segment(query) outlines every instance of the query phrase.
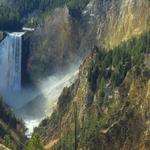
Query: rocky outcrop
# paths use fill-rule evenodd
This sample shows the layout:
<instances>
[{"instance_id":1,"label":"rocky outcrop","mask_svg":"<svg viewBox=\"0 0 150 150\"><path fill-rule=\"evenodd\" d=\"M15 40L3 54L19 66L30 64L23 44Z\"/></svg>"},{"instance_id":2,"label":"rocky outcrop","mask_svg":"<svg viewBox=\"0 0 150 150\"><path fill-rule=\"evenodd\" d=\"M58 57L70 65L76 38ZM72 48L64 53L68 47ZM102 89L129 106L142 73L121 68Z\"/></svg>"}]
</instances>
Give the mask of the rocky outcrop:
<instances>
[{"instance_id":1,"label":"rocky outcrop","mask_svg":"<svg viewBox=\"0 0 150 150\"><path fill-rule=\"evenodd\" d=\"M80 67L79 76L75 83L70 87L64 89L58 101L56 110L53 113L51 117L42 121L39 127L34 131L39 134L43 140L43 143L46 145L45 148L54 150L65 149L73 150L75 146L78 149L92 149L99 150L103 149L112 150L138 149L142 148L146 150L149 146L149 108L149 90L150 70L145 64L141 65L133 64L131 61L137 54L142 58L142 50L140 54L135 51L135 56L132 56L130 48L134 49L136 44L142 41L144 43L145 39L141 40L137 38L137 43L133 40L135 45L128 43L122 47L122 46L107 52L96 47L91 52ZM148 48L146 45L146 48L142 47L143 52ZM118 63L120 65L118 71Z\"/></svg>"},{"instance_id":2,"label":"rocky outcrop","mask_svg":"<svg viewBox=\"0 0 150 150\"><path fill-rule=\"evenodd\" d=\"M6 37L6 33L1 31L0 32L0 42Z\"/></svg>"},{"instance_id":3,"label":"rocky outcrop","mask_svg":"<svg viewBox=\"0 0 150 150\"><path fill-rule=\"evenodd\" d=\"M28 70L33 78L33 79L37 79L54 73L58 71L62 72L72 64L76 64L85 57L88 53L90 49L92 49L95 44L99 49L100 47L111 48L115 47L122 42L127 40L135 36L141 35L144 32L149 30L150 24L150 13L149 0L116 0L118 1L110 0L91 0L87 6L80 15L80 18L71 15L70 11L66 6L62 8L58 8L54 10L51 14L47 15L42 26L37 29L33 34L31 38L30 51L31 51L30 56L28 63Z\"/></svg>"},{"instance_id":4,"label":"rocky outcrop","mask_svg":"<svg viewBox=\"0 0 150 150\"><path fill-rule=\"evenodd\" d=\"M83 14L87 20L85 21L89 24L85 25L88 27L86 32L85 37L88 42L86 42L83 38L84 45L89 44L89 41L95 41L95 45L101 46L102 45L108 48L110 48L114 47L118 45L123 41L125 41L134 36L137 36L146 31L149 30L150 24L150 6L149 8L150 2L147 0L142 1L138 0L104 0L101 1L97 0L91 0L87 7L83 13Z\"/></svg>"},{"instance_id":5,"label":"rocky outcrop","mask_svg":"<svg viewBox=\"0 0 150 150\"><path fill-rule=\"evenodd\" d=\"M9 149L3 145L1 143L0 146L0 150L11 150Z\"/></svg>"},{"instance_id":6,"label":"rocky outcrop","mask_svg":"<svg viewBox=\"0 0 150 150\"><path fill-rule=\"evenodd\" d=\"M79 53L78 49L80 41L79 30L79 24L70 16L69 11L67 7L63 7L65 8L58 8L49 16L45 19L45 22L42 28L38 28L31 37L30 40L31 45L30 46L30 51L31 49L28 65L28 70L31 74L31 75L34 79L38 79L42 77L47 76L53 73L55 73L59 70L60 73L64 72L66 68L71 66L72 68L73 63L78 61L80 56L79 57Z\"/></svg>"},{"instance_id":7,"label":"rocky outcrop","mask_svg":"<svg viewBox=\"0 0 150 150\"><path fill-rule=\"evenodd\" d=\"M23 87L27 86L32 83L31 77L30 76L30 72L28 72L28 65L30 54L30 53L31 37L33 33L32 31L25 31L27 32L23 35L22 40L22 68L21 73L22 77L21 78L22 86L25 86Z\"/></svg>"},{"instance_id":8,"label":"rocky outcrop","mask_svg":"<svg viewBox=\"0 0 150 150\"><path fill-rule=\"evenodd\" d=\"M123 83L119 89L119 92L115 91L113 96L109 100L111 104L107 106L100 108L96 108L95 103L89 110L87 109L86 100L89 98L86 91L87 86L82 79L82 84L79 84L75 97L73 98L73 102L70 104L67 101L67 105L69 104L69 110L65 114L61 120L61 124L55 128L54 132L48 132L55 137L53 137L55 141L56 138L58 143L58 136L61 141L61 136L65 135L65 131L68 134L74 130L74 122L72 122L74 117L74 111L75 107L74 104L76 104L78 115L78 130L80 130L79 127L83 128L87 125L83 124L83 119L89 118L88 110L93 118L89 121L94 125L94 130L90 131L92 128L88 128L89 132L93 133L88 137L88 133L85 128L85 137L90 138L84 143L82 143L82 136L80 140L81 134L78 138L78 147L84 149L91 147L97 150L104 149L116 150L123 149L121 150L128 149L141 149L141 148L146 150L149 146L149 140L150 142L149 133L149 116L148 118L149 110L149 104L148 106L149 100L149 80L150 76L143 76L142 73L136 74L137 70L133 70L128 73L126 78ZM100 112L101 116L100 122L95 124L95 118L98 114ZM74 143L70 143L72 149L74 147ZM95 132L97 132L97 137L95 137ZM59 109L59 114L61 110L63 109ZM65 142L64 145L68 145ZM69 98L70 93L67 97ZM40 127L42 128L42 123ZM143 84L143 80L145 81ZM43 124L44 125L45 120ZM45 130L48 131L48 129Z\"/></svg>"}]
</instances>

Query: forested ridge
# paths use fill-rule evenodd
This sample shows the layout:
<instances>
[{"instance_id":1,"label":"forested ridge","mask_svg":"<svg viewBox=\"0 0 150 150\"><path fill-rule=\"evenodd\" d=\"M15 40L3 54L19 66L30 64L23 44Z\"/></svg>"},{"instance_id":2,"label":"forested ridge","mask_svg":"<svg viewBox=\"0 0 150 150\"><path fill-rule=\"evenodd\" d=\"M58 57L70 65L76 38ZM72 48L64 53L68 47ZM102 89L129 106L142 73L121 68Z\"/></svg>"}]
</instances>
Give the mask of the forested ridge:
<instances>
[{"instance_id":1,"label":"forested ridge","mask_svg":"<svg viewBox=\"0 0 150 150\"><path fill-rule=\"evenodd\" d=\"M135 146L134 143L138 145L135 141L137 134L145 134L135 124L134 120L139 121L137 115L139 112L140 107L135 105L141 100L139 95L144 91L142 88L138 96L135 95L141 83L143 87L147 85L150 75L148 64L145 61L145 57L149 56L150 51L149 50L150 46L149 42L150 38L150 33L148 32L139 37L136 37L124 42L117 47L112 49L99 49L95 47L89 56L85 60L81 66L78 80L69 88L65 88L58 100L57 109L53 113L51 117L44 120L42 122L35 132L39 134L45 143L50 139L51 135L56 136L55 139L59 139L52 149L57 150L73 150L76 144L77 149L93 149L97 150L104 149L116 150L120 149L128 142L127 146L132 147L131 149ZM136 81L133 89L136 90L128 96L126 95L130 92L129 88L131 83ZM128 132L131 127L137 128L136 133ZM139 125L142 129L143 125L140 119ZM113 145L109 139L115 140ZM146 102L142 100L142 106ZM128 116L128 112L132 116ZM56 129L58 129L56 133Z\"/></svg>"},{"instance_id":2,"label":"forested ridge","mask_svg":"<svg viewBox=\"0 0 150 150\"><path fill-rule=\"evenodd\" d=\"M22 149L23 145L23 143L26 139L25 134L24 136L25 131L25 127L23 122L20 119L16 118L15 114L13 112L9 106L4 102L2 97L0 97L0 143L3 144L9 148L13 150L20 149Z\"/></svg>"},{"instance_id":3,"label":"forested ridge","mask_svg":"<svg viewBox=\"0 0 150 150\"><path fill-rule=\"evenodd\" d=\"M37 88L39 95L32 101L34 105L27 104L29 113L31 109L39 117L40 109L48 114L48 117L43 120L28 140L25 136L25 127L23 121L16 118L10 107L3 102L3 98L0 97L0 143L13 150L41 150L45 149L58 150L111 150L140 149L147 150L150 146L150 50L149 11L149 0L93 0L0 0L0 30L14 31L18 32L24 27L36 28L35 32L28 32L23 36L22 45L23 59L22 73L26 81ZM38 81L43 79L47 81L47 77L64 74L68 74L71 71L69 67L73 68L75 63L78 67L77 62L80 63L79 72L77 79L70 87L65 87L62 91L61 95L54 101L58 103L50 117L45 109L45 104L51 109L47 103L42 99L51 101L51 95L45 98L44 91L45 86L51 92L51 85L40 86ZM38 100L45 102L41 104ZM27 74L29 79L25 78ZM6 36L2 36L2 40ZM86 5L90 2L90 5Z\"/></svg>"},{"instance_id":4,"label":"forested ridge","mask_svg":"<svg viewBox=\"0 0 150 150\"><path fill-rule=\"evenodd\" d=\"M0 1L0 30L13 30L21 28L24 24L28 24L29 26L33 26L33 27L38 25L42 17L43 17L48 13L49 13L54 9L58 7L66 5L68 6L71 13L74 14L74 12L76 12L80 13L81 10L85 7L89 0L47 0L9 0L5 1ZM40 14L41 18L39 18L38 14L39 16Z\"/></svg>"}]
</instances>

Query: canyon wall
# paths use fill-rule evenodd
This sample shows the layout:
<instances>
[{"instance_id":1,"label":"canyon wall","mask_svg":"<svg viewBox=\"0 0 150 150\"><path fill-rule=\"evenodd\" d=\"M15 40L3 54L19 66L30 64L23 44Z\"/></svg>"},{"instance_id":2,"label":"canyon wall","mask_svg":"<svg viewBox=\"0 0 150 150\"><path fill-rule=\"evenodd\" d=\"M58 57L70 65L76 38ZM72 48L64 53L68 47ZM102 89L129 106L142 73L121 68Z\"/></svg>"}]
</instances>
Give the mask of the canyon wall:
<instances>
[{"instance_id":1,"label":"canyon wall","mask_svg":"<svg viewBox=\"0 0 150 150\"><path fill-rule=\"evenodd\" d=\"M77 15L78 17L75 15L72 16L70 10L65 6L62 8L57 8L50 14L46 17L43 24L35 31L31 37L30 53L30 57L28 63L28 71L32 74L31 76L35 79L55 73L59 70L61 72L69 66L68 64L76 64L84 58L93 47L95 45L98 47L112 48L118 45L122 42L133 37L134 36L138 36L145 32L149 30L150 26L150 2L147 0L124 0L126 1L120 0L100 0L91 0L84 10Z\"/></svg>"}]
</instances>

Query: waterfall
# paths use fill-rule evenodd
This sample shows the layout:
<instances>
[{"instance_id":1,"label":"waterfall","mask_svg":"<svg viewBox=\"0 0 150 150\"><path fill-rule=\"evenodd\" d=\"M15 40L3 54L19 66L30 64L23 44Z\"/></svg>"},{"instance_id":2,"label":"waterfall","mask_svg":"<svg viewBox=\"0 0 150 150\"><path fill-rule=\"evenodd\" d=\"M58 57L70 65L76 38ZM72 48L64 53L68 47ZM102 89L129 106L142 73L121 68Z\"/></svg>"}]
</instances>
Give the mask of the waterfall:
<instances>
[{"instance_id":1,"label":"waterfall","mask_svg":"<svg viewBox=\"0 0 150 150\"><path fill-rule=\"evenodd\" d=\"M22 37L24 33L25 32L14 32L12 33L7 33L7 35L5 39L0 43L0 88L4 90L15 91L17 91L21 89L21 69L22 45Z\"/></svg>"}]
</instances>

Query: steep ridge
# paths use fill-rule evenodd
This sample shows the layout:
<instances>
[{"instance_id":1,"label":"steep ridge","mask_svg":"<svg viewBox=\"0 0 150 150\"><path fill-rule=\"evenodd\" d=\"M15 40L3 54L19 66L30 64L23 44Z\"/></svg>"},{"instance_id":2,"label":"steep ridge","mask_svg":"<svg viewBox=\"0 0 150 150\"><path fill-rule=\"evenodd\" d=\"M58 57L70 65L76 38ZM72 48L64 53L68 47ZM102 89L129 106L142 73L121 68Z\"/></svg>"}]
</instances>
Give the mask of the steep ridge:
<instances>
[{"instance_id":1,"label":"steep ridge","mask_svg":"<svg viewBox=\"0 0 150 150\"><path fill-rule=\"evenodd\" d=\"M47 17L45 17L43 25L36 30L31 38L30 52L30 57L28 63L28 71L30 72L33 79L36 79L42 76L42 75L47 76L48 74L52 74L58 71L58 70L62 72L70 66L67 64L75 64L83 59L93 47L95 44L98 48L103 47L108 48L112 48L118 45L122 42L127 40L135 36L140 36L144 32L148 31L150 26L150 4L149 0L116 0L118 1L112 0L91 0L86 7L86 8L80 11L75 11L72 15L72 11L66 6L60 8L56 8L52 13L48 13ZM37 63L39 66L37 69Z\"/></svg>"},{"instance_id":2,"label":"steep ridge","mask_svg":"<svg viewBox=\"0 0 150 150\"><path fill-rule=\"evenodd\" d=\"M88 24L86 26L88 27L85 33L85 38L87 37L88 43L83 39L85 43L85 45L87 44L91 41L95 42L95 45L100 46L102 46L110 48L117 46L121 42L127 40L133 36L137 36L146 31L149 30L150 24L150 2L147 0L116 0L118 1L112 0L91 0L87 7L83 13L85 19Z\"/></svg>"},{"instance_id":3,"label":"steep ridge","mask_svg":"<svg viewBox=\"0 0 150 150\"><path fill-rule=\"evenodd\" d=\"M64 89L58 101L56 110L53 113L51 117L42 121L39 127L34 132L39 134L43 140L46 149L52 149L56 150L63 149L73 150L76 146L76 149L93 149L97 150L106 149L110 150L131 149L141 149L139 148L147 149L149 146L149 128L148 124L149 120L149 107L148 103L149 99L149 87L150 71L147 67L147 61L143 61L145 57L149 57L149 43L150 37L148 32L141 37L132 39L115 48L108 52L104 49L98 49L96 46L80 67L79 76L76 82L70 87Z\"/></svg>"},{"instance_id":4,"label":"steep ridge","mask_svg":"<svg viewBox=\"0 0 150 150\"><path fill-rule=\"evenodd\" d=\"M10 108L3 102L2 97L0 99L0 143L3 144L13 150L13 149L17 149L21 150L24 146L24 144L26 140L26 138L24 134L25 132L25 127L22 121L16 118L14 114ZM2 147L1 145L0 149Z\"/></svg>"},{"instance_id":5,"label":"steep ridge","mask_svg":"<svg viewBox=\"0 0 150 150\"><path fill-rule=\"evenodd\" d=\"M148 66L149 62L149 32L140 37L144 33L149 30L150 24L150 4L149 0L91 0L87 6L83 11L78 8L72 12L70 7L64 6L61 8L57 8L52 12L48 13L44 19L44 23L37 28L30 38L30 51L28 63L28 71L33 81L46 77L56 72L62 74L70 67L77 67L90 50L96 45L92 53L88 56L80 67L79 77L75 83L69 88L64 88L63 92L59 98L58 104L56 109L50 118L44 120L36 130L35 132L39 133L42 138L46 148L48 149L52 148L57 150L62 148L71 150L76 146L81 149L105 149L131 149L143 147L145 150L149 141L148 126L145 130L146 124L149 124L146 102L141 101L142 95L147 102L150 95L141 90L146 89L148 92L149 72ZM143 110L135 104L142 103ZM137 132L133 133L129 128L133 129L136 128ZM136 142L137 137L139 137L139 146ZM140 97L134 94L138 90ZM145 57L146 66L142 65ZM120 44L127 40L127 44ZM138 83L143 88L137 87ZM141 125L139 120L144 120ZM116 143L114 146L110 141ZM124 137L122 133L125 133L126 137ZM135 88L134 92L129 93ZM138 36L141 38L132 38ZM106 51L112 50L111 53ZM123 90L127 87L127 91ZM133 98L133 102L129 101ZM121 132L118 136L117 132ZM127 81L131 79L129 83ZM31 15L31 20L33 19ZM13 19L18 19L18 17Z\"/></svg>"},{"instance_id":6,"label":"steep ridge","mask_svg":"<svg viewBox=\"0 0 150 150\"><path fill-rule=\"evenodd\" d=\"M71 17L69 13L69 9L65 6L64 8L59 8L55 9L53 13L46 18L45 23L42 28L39 29L34 32L30 39L31 43L30 48L31 54L30 52L30 57L28 63L28 72L30 72L32 78L34 79L38 79L42 77L47 77L52 74L59 72L61 74L62 74L69 71L64 68L73 68L79 66L79 62L78 63L77 65L74 65L74 62L78 62L80 57L78 52L77 54L77 50L79 46L79 40L80 42L78 27L78 23L75 22Z\"/></svg>"},{"instance_id":7,"label":"steep ridge","mask_svg":"<svg viewBox=\"0 0 150 150\"><path fill-rule=\"evenodd\" d=\"M69 1L71 0L62 1L58 0L59 1L48 0L44 1L38 0L35 5L35 1L25 1L21 0L13 1L8 0L6 1L0 1L0 10L1 14L0 18L4 27L10 20L10 25L8 25L8 29L15 26L15 28L20 25L19 21L22 23L28 21L36 27L35 31L32 35L29 43L29 47L30 51L29 60L27 60L28 68L28 72L32 75L30 75L34 81L44 76L48 76L59 70L63 72L68 66L69 63L74 64L82 60L88 52L95 45L100 48L101 47L112 48L116 46L121 42L126 40L134 36L138 36L144 32L149 30L150 24L150 4L149 0L104 0L85 0L81 2L78 0ZM7 6L8 4L8 9L6 8L3 6ZM42 20L39 24L38 20ZM4 9L8 10L6 13Z\"/></svg>"}]
</instances>

